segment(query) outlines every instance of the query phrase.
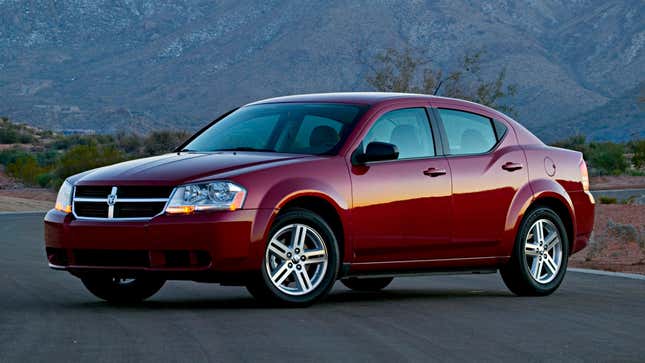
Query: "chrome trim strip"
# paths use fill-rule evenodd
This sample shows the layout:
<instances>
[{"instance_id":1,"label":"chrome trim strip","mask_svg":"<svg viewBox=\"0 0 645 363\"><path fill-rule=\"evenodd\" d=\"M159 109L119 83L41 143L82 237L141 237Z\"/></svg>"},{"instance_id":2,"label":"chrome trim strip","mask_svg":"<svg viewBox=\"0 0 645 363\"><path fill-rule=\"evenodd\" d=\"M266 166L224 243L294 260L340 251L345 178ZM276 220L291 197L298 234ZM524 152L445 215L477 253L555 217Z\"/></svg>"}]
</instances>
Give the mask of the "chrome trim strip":
<instances>
[{"instance_id":1,"label":"chrome trim strip","mask_svg":"<svg viewBox=\"0 0 645 363\"><path fill-rule=\"evenodd\" d=\"M134 202L138 203L151 202L166 202L169 198L152 198L148 199L140 198L120 198L115 201L115 203L126 202ZM107 198L90 198L80 197L73 200L76 202L103 202L107 203Z\"/></svg>"}]
</instances>

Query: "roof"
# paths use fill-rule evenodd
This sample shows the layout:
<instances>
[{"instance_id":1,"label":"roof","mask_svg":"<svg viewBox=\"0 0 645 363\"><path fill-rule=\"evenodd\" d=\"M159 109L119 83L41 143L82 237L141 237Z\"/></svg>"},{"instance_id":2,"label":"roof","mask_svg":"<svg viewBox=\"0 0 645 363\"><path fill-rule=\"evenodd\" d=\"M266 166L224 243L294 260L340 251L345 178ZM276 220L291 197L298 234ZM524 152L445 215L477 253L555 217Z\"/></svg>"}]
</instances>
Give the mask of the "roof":
<instances>
[{"instance_id":1,"label":"roof","mask_svg":"<svg viewBox=\"0 0 645 363\"><path fill-rule=\"evenodd\" d=\"M286 96L267 99L254 102L250 104L255 104L301 102L343 103L364 104L375 104L386 100L403 99L443 99L443 97L424 95L420 94L398 93L374 92L345 92L341 93L329 93L307 94Z\"/></svg>"}]
</instances>

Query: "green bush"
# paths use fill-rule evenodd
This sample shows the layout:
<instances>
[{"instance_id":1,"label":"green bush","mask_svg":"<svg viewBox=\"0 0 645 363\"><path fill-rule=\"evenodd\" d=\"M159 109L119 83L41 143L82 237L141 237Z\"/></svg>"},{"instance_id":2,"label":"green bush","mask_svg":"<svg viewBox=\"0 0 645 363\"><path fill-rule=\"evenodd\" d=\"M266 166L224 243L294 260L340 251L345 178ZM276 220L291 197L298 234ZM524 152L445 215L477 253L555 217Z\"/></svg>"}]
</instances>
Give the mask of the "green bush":
<instances>
[{"instance_id":1,"label":"green bush","mask_svg":"<svg viewBox=\"0 0 645 363\"><path fill-rule=\"evenodd\" d=\"M645 168L645 140L638 140L630 143L633 153L632 162L637 169Z\"/></svg>"},{"instance_id":2,"label":"green bush","mask_svg":"<svg viewBox=\"0 0 645 363\"><path fill-rule=\"evenodd\" d=\"M116 163L126 159L122 152L112 146L102 146L93 143L86 145L76 145L64 153L59 160L54 175L62 180L70 176L81 172L99 167Z\"/></svg>"},{"instance_id":3,"label":"green bush","mask_svg":"<svg viewBox=\"0 0 645 363\"><path fill-rule=\"evenodd\" d=\"M613 197L601 196L599 199L601 204L616 204L617 202L617 198Z\"/></svg>"},{"instance_id":4,"label":"green bush","mask_svg":"<svg viewBox=\"0 0 645 363\"><path fill-rule=\"evenodd\" d=\"M40 187L45 188L50 187L54 178L53 174L48 172L48 173L39 174L36 178L37 183Z\"/></svg>"},{"instance_id":5,"label":"green bush","mask_svg":"<svg viewBox=\"0 0 645 363\"><path fill-rule=\"evenodd\" d=\"M619 175L624 173L628 167L627 161L624 156L625 152L625 144L617 144L610 142L605 142L603 143L590 143L587 157L590 165L590 166L602 174Z\"/></svg>"},{"instance_id":6,"label":"green bush","mask_svg":"<svg viewBox=\"0 0 645 363\"><path fill-rule=\"evenodd\" d=\"M0 144L30 143L34 142L35 138L25 126L15 124L4 118L0 118Z\"/></svg>"},{"instance_id":7,"label":"green bush","mask_svg":"<svg viewBox=\"0 0 645 363\"><path fill-rule=\"evenodd\" d=\"M189 137L188 133L181 131L154 131L144 141L144 154L148 156L157 155L171 152L184 142Z\"/></svg>"},{"instance_id":8,"label":"green bush","mask_svg":"<svg viewBox=\"0 0 645 363\"><path fill-rule=\"evenodd\" d=\"M46 172L46 169L39 165L36 158L31 155L18 157L14 162L8 164L6 169L8 175L22 181L25 184L33 186L38 185L38 176Z\"/></svg>"},{"instance_id":9,"label":"green bush","mask_svg":"<svg viewBox=\"0 0 645 363\"><path fill-rule=\"evenodd\" d=\"M13 163L18 159L22 157L28 156L31 154L21 149L13 148L15 149L8 149L0 151L0 164L7 165Z\"/></svg>"}]
</instances>

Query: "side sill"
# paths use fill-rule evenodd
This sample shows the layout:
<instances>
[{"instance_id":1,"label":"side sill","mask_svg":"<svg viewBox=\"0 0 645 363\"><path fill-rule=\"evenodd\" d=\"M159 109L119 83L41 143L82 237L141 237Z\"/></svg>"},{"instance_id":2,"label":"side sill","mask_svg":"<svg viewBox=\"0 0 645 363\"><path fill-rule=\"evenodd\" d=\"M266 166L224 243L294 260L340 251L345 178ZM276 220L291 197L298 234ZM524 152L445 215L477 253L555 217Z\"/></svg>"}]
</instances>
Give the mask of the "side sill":
<instances>
[{"instance_id":1,"label":"side sill","mask_svg":"<svg viewBox=\"0 0 645 363\"><path fill-rule=\"evenodd\" d=\"M386 270L364 271L358 271L348 272L339 278L349 278L353 277L370 278L395 277L410 277L421 276L444 275L482 274L492 274L497 272L498 268L452 268L448 269L444 268L437 268L433 269L425 269L403 270Z\"/></svg>"}]
</instances>

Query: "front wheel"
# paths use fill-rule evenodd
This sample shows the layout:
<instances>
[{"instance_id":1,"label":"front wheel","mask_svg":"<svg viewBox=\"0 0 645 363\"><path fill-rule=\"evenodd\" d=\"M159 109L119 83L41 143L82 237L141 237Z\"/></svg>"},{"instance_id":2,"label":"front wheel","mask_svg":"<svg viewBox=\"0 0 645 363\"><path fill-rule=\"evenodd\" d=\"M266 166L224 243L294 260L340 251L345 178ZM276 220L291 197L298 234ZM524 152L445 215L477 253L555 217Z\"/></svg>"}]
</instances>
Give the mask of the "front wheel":
<instances>
[{"instance_id":1,"label":"front wheel","mask_svg":"<svg viewBox=\"0 0 645 363\"><path fill-rule=\"evenodd\" d=\"M565 228L560 217L552 209L541 207L529 212L522 221L511 258L508 264L500 269L503 280L509 289L514 293L521 296L542 296L551 294L559 287L564 277L567 266L569 244Z\"/></svg>"},{"instance_id":2,"label":"front wheel","mask_svg":"<svg viewBox=\"0 0 645 363\"><path fill-rule=\"evenodd\" d=\"M84 285L93 295L112 303L133 303L142 301L152 296L160 290L164 284L165 280L141 276L133 278L127 278L116 276L101 274L82 276L81 278Z\"/></svg>"},{"instance_id":3,"label":"front wheel","mask_svg":"<svg viewBox=\"0 0 645 363\"><path fill-rule=\"evenodd\" d=\"M336 279L339 262L339 254L337 242L334 233L326 222L313 212L303 209L292 209L278 216L270 231L265 250L262 268L258 276L247 284L248 291L259 300L275 304L291 306L306 306L325 296L332 287Z\"/></svg>"}]
</instances>

